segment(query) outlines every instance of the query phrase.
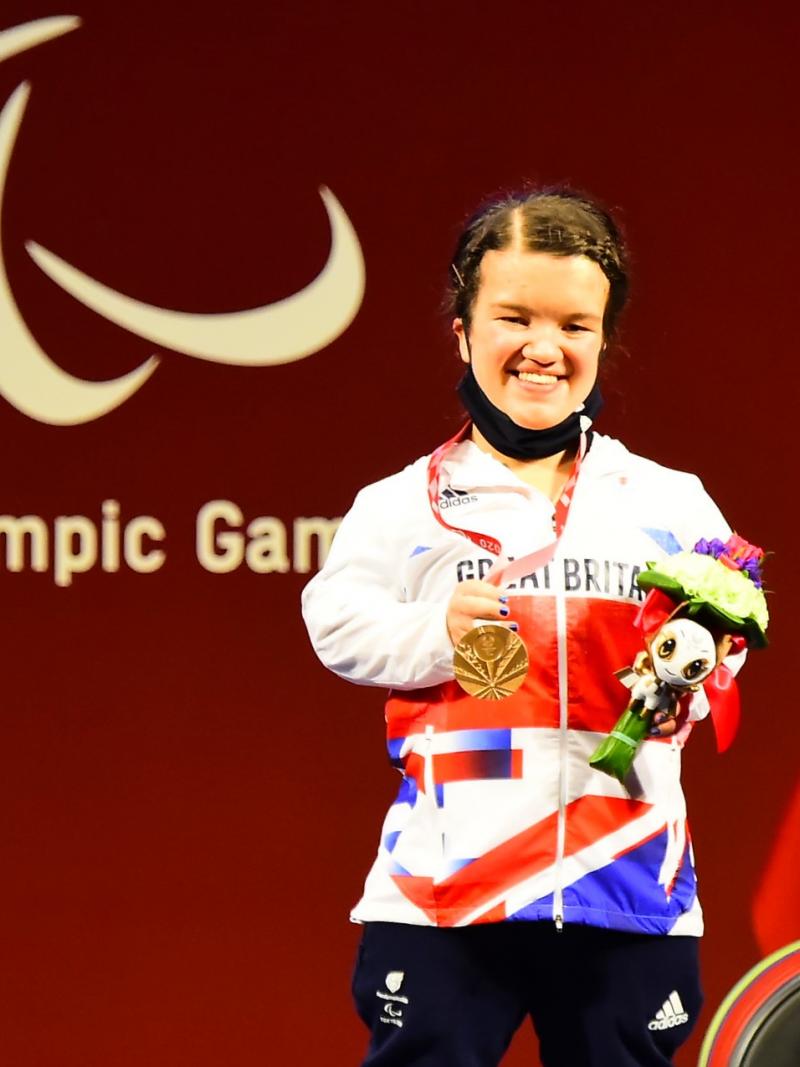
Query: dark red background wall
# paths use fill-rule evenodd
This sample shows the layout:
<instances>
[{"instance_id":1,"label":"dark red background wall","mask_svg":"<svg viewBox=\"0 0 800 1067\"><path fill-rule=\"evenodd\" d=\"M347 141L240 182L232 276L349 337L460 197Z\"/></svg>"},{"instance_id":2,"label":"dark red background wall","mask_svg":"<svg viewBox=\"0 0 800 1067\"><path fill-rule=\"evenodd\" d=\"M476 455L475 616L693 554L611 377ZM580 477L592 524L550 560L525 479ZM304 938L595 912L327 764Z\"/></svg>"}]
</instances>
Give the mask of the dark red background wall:
<instances>
[{"instance_id":1,"label":"dark red background wall","mask_svg":"<svg viewBox=\"0 0 800 1067\"><path fill-rule=\"evenodd\" d=\"M267 304L302 288L328 256L328 224L316 189L328 184L356 227L366 263L366 297L353 325L325 350L285 367L246 368L207 363L164 350L157 374L126 404L101 419L70 428L41 424L0 400L3 453L0 511L11 516L87 515L99 524L102 501L118 499L123 516L156 515L167 530L165 566L152 575L94 569L59 589L50 570L0 574L4 627L0 732L0 1061L13 1067L187 1067L358 1062L364 1038L348 1002L349 971L358 931L347 923L396 782L383 757L381 693L343 684L317 665L298 614L303 573L208 573L194 555L194 516L208 499L227 498L253 517L340 516L358 488L427 451L453 432L458 361L439 305L457 225L485 194L526 181L571 181L618 209L633 247L634 293L620 352L608 371L602 428L659 461L699 472L735 528L774 551L768 570L773 618L771 650L753 656L742 682L746 718L734 750L717 758L709 726L696 731L686 758L686 779L708 928L703 950L708 1004L700 1030L732 982L769 950L800 936L798 876L792 859L800 830L790 613L797 596L793 440L797 391L795 53L798 25L769 5L540 3L400 5L236 2L223 5L81 0L69 9L3 0L0 30L46 15L79 14L82 28L0 65L0 101L27 78L33 89L6 187L2 239L11 285L27 324L54 362L83 379L111 379L139 365L155 347L102 319L59 290L30 260L23 243L34 239L112 287L163 307L210 313ZM506 1062L531 1063L532 1036L521 1034ZM694 1063L696 1039L678 1062Z\"/></svg>"}]
</instances>

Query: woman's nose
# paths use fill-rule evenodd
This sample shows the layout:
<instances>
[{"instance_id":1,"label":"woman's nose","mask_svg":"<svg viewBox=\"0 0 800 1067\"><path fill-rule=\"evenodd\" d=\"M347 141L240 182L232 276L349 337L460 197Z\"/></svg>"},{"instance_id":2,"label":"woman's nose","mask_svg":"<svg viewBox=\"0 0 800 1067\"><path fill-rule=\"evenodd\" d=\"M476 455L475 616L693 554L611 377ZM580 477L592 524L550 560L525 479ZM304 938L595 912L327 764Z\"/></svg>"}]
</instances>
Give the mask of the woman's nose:
<instances>
[{"instance_id":1,"label":"woman's nose","mask_svg":"<svg viewBox=\"0 0 800 1067\"><path fill-rule=\"evenodd\" d=\"M561 350L552 331L539 330L526 341L522 350L523 356L541 364L548 364L557 361L561 356Z\"/></svg>"}]
</instances>

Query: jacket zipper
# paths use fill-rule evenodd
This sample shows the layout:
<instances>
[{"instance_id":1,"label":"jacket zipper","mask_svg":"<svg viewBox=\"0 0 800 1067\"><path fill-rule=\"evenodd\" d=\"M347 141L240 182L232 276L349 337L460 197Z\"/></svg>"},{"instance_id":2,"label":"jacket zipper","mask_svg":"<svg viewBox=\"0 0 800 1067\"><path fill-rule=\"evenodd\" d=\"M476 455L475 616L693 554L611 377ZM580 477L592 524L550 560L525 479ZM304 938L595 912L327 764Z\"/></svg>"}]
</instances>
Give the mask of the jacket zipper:
<instances>
[{"instance_id":1,"label":"jacket zipper","mask_svg":"<svg viewBox=\"0 0 800 1067\"><path fill-rule=\"evenodd\" d=\"M559 787L554 897L553 906L553 920L558 931L563 929L564 921L563 914L564 908L563 899L562 868L565 848L567 787L567 733L568 711L568 688L566 634L566 604L563 592L558 592L555 599L556 611L559 711Z\"/></svg>"},{"instance_id":2,"label":"jacket zipper","mask_svg":"<svg viewBox=\"0 0 800 1067\"><path fill-rule=\"evenodd\" d=\"M425 748L423 768L423 773L426 792L435 805L436 803L435 786L433 772L433 760L432 749L434 730L434 726L430 724L426 724L424 733L425 739Z\"/></svg>"}]
</instances>

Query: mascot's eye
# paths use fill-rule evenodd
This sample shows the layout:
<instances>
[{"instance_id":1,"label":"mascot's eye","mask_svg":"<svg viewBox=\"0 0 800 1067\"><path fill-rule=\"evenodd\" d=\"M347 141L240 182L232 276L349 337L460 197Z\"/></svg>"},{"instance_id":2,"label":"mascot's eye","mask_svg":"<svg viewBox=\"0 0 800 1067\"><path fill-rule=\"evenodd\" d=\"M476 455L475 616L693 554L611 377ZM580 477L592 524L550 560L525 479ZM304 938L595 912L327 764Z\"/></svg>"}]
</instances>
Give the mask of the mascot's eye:
<instances>
[{"instance_id":1,"label":"mascot's eye","mask_svg":"<svg viewBox=\"0 0 800 1067\"><path fill-rule=\"evenodd\" d=\"M658 654L661 659L669 659L672 655L676 646L676 642L674 638L666 638L660 645L658 649Z\"/></svg>"},{"instance_id":2,"label":"mascot's eye","mask_svg":"<svg viewBox=\"0 0 800 1067\"><path fill-rule=\"evenodd\" d=\"M683 677L690 681L695 679L702 673L707 670L708 665L708 661L704 659L696 659L685 666L682 671Z\"/></svg>"}]
</instances>

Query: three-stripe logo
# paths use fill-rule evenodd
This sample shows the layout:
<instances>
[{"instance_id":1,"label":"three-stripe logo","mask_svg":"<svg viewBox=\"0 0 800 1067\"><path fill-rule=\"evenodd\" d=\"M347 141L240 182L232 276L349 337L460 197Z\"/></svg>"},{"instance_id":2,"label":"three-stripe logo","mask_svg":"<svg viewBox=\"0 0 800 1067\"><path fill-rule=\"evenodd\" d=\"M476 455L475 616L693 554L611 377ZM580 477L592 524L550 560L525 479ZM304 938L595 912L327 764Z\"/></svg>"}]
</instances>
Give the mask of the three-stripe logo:
<instances>
[{"instance_id":1,"label":"three-stripe logo","mask_svg":"<svg viewBox=\"0 0 800 1067\"><path fill-rule=\"evenodd\" d=\"M673 991L657 1012L652 1020L648 1023L648 1027L651 1031L668 1029L688 1022L689 1017L685 1010L679 995L677 991Z\"/></svg>"}]
</instances>

